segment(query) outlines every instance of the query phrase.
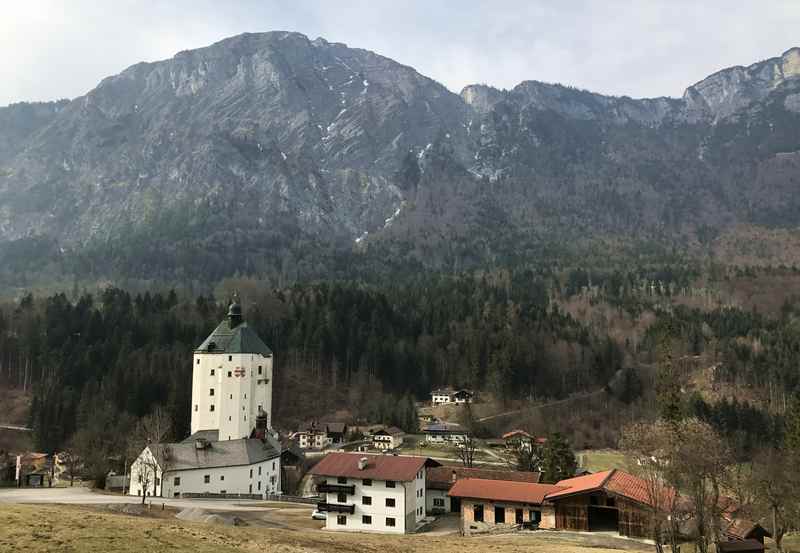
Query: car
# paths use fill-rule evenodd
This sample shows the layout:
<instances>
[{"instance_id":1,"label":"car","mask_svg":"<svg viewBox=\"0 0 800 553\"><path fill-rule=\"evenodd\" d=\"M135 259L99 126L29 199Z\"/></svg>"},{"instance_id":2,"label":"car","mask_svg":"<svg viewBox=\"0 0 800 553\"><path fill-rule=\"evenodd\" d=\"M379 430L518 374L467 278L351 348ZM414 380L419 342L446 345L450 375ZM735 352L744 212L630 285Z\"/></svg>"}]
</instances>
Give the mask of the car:
<instances>
[{"instance_id":1,"label":"car","mask_svg":"<svg viewBox=\"0 0 800 553\"><path fill-rule=\"evenodd\" d=\"M311 518L315 520L326 520L327 518L327 513L316 509L312 512L312 514Z\"/></svg>"}]
</instances>

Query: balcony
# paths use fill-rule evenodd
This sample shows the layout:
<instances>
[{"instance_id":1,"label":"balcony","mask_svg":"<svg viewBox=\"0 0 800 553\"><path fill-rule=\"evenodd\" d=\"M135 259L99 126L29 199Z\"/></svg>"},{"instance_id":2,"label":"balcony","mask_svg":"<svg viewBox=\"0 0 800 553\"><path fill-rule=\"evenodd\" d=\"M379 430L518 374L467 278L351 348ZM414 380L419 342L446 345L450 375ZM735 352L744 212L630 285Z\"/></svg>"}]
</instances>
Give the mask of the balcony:
<instances>
[{"instance_id":1,"label":"balcony","mask_svg":"<svg viewBox=\"0 0 800 553\"><path fill-rule=\"evenodd\" d=\"M317 493L343 493L351 495L355 494L355 486L351 485L329 484L317 484Z\"/></svg>"},{"instance_id":2,"label":"balcony","mask_svg":"<svg viewBox=\"0 0 800 553\"><path fill-rule=\"evenodd\" d=\"M317 509L322 512L334 512L352 514L354 513L355 507L354 505L341 504L329 503L322 502L317 505Z\"/></svg>"}]
</instances>

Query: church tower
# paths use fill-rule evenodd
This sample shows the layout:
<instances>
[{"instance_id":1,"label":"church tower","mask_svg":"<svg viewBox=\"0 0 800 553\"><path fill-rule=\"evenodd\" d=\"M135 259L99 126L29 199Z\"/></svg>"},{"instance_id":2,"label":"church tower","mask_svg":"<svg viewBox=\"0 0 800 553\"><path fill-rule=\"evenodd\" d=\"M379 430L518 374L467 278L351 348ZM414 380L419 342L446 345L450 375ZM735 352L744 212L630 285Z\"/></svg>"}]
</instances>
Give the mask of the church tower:
<instances>
[{"instance_id":1,"label":"church tower","mask_svg":"<svg viewBox=\"0 0 800 553\"><path fill-rule=\"evenodd\" d=\"M228 316L194 352L193 365L191 434L201 431L218 431L218 440L223 441L250 437L257 425L265 430L271 427L273 360L272 351L243 320L241 307L236 295L229 308Z\"/></svg>"}]
</instances>

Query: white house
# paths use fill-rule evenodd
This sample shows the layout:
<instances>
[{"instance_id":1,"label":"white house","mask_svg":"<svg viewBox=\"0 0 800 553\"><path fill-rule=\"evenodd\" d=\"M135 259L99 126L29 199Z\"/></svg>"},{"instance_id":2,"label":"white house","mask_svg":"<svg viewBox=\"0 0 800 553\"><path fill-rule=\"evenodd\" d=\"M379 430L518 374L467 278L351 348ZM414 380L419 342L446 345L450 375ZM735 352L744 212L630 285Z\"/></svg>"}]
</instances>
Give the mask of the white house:
<instances>
[{"instance_id":1,"label":"white house","mask_svg":"<svg viewBox=\"0 0 800 553\"><path fill-rule=\"evenodd\" d=\"M256 496L280 493L280 465L281 445L270 435L272 394L272 352L242 318L241 308L236 297L229 307L228 316L195 351L193 361L191 427L192 435L183 442L152 444L145 448L131 466L130 495L174 497L186 494L248 494Z\"/></svg>"},{"instance_id":2,"label":"white house","mask_svg":"<svg viewBox=\"0 0 800 553\"><path fill-rule=\"evenodd\" d=\"M432 405L438 405L449 404L452 402L452 398L453 390L450 388L445 388L443 389L436 389L431 392L431 401Z\"/></svg>"},{"instance_id":3,"label":"white house","mask_svg":"<svg viewBox=\"0 0 800 553\"><path fill-rule=\"evenodd\" d=\"M305 450L310 449L315 449L319 450L331 445L331 441L324 430L318 429L311 429L303 431L298 431L291 435L291 438L295 440L300 448Z\"/></svg>"},{"instance_id":4,"label":"white house","mask_svg":"<svg viewBox=\"0 0 800 553\"><path fill-rule=\"evenodd\" d=\"M199 436L191 436L182 442L155 444L146 448L131 467L130 494L163 497L180 497L184 494L241 495L261 496L280 493L280 444L269 435L264 439L245 439L209 441Z\"/></svg>"},{"instance_id":5,"label":"white house","mask_svg":"<svg viewBox=\"0 0 800 553\"><path fill-rule=\"evenodd\" d=\"M388 428L379 430L373 434L373 447L382 450L391 450L400 446L403 442L405 434L402 430L396 427L390 427Z\"/></svg>"},{"instance_id":6,"label":"white house","mask_svg":"<svg viewBox=\"0 0 800 553\"><path fill-rule=\"evenodd\" d=\"M438 462L422 457L352 453L330 453L309 471L318 479L317 490L324 500L318 505L318 509L327 513L326 526L327 530L397 533L410 533L415 531L425 516L426 470L427 466L439 466Z\"/></svg>"},{"instance_id":7,"label":"white house","mask_svg":"<svg viewBox=\"0 0 800 553\"><path fill-rule=\"evenodd\" d=\"M444 422L426 426L423 429L427 442L435 444L457 444L465 442L468 436L467 430L457 424Z\"/></svg>"}]
</instances>

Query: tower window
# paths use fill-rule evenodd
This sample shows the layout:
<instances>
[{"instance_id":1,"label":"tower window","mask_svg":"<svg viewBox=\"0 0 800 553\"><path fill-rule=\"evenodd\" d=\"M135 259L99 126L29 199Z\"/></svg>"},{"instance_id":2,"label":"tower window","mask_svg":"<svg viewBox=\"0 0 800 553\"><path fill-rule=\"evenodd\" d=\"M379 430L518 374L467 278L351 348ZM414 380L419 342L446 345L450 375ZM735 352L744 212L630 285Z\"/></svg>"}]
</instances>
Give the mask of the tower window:
<instances>
[{"instance_id":1,"label":"tower window","mask_svg":"<svg viewBox=\"0 0 800 553\"><path fill-rule=\"evenodd\" d=\"M213 412L215 411L215 407L212 403L212 405L210 405L210 411Z\"/></svg>"},{"instance_id":2,"label":"tower window","mask_svg":"<svg viewBox=\"0 0 800 553\"><path fill-rule=\"evenodd\" d=\"M261 375L262 373L262 366L260 366L262 365L258 366L258 374ZM198 361L199 363L199 360Z\"/></svg>"},{"instance_id":3,"label":"tower window","mask_svg":"<svg viewBox=\"0 0 800 553\"><path fill-rule=\"evenodd\" d=\"M210 371L210 375L213 376L215 375L215 369L211 369Z\"/></svg>"},{"instance_id":4,"label":"tower window","mask_svg":"<svg viewBox=\"0 0 800 553\"><path fill-rule=\"evenodd\" d=\"M232 375L232 371L228 371L227 376L230 378Z\"/></svg>"},{"instance_id":5,"label":"tower window","mask_svg":"<svg viewBox=\"0 0 800 553\"><path fill-rule=\"evenodd\" d=\"M214 396L214 390L212 387L210 390L210 394L208 395L213 396Z\"/></svg>"},{"instance_id":6,"label":"tower window","mask_svg":"<svg viewBox=\"0 0 800 553\"><path fill-rule=\"evenodd\" d=\"M199 357L196 361L196 364L200 365L198 364L200 364L200 360Z\"/></svg>"},{"instance_id":7,"label":"tower window","mask_svg":"<svg viewBox=\"0 0 800 553\"><path fill-rule=\"evenodd\" d=\"M194 409L195 412L199 411L198 410L198 406L199 405L195 404Z\"/></svg>"},{"instance_id":8,"label":"tower window","mask_svg":"<svg viewBox=\"0 0 800 553\"><path fill-rule=\"evenodd\" d=\"M230 354L228 358L229 362L232 361L232 357Z\"/></svg>"},{"instance_id":9,"label":"tower window","mask_svg":"<svg viewBox=\"0 0 800 553\"><path fill-rule=\"evenodd\" d=\"M244 399L247 399L247 395L245 392L244 397Z\"/></svg>"}]
</instances>

